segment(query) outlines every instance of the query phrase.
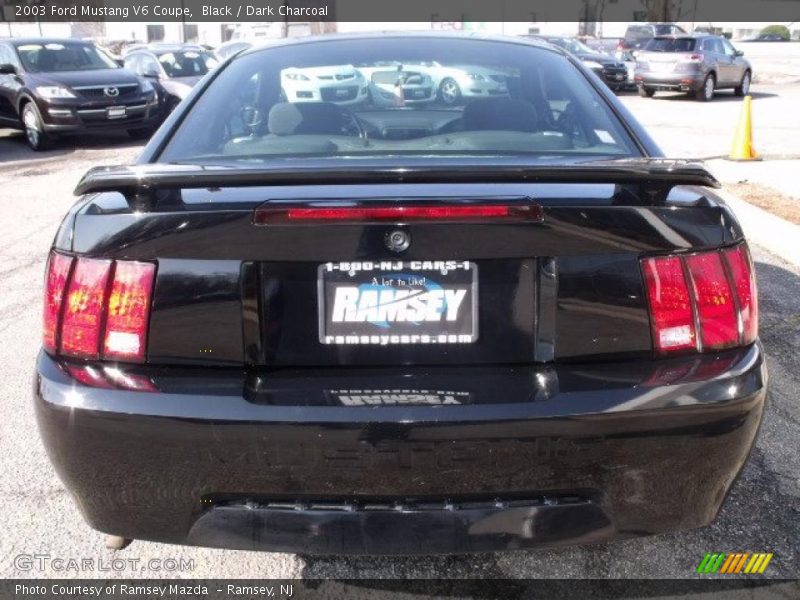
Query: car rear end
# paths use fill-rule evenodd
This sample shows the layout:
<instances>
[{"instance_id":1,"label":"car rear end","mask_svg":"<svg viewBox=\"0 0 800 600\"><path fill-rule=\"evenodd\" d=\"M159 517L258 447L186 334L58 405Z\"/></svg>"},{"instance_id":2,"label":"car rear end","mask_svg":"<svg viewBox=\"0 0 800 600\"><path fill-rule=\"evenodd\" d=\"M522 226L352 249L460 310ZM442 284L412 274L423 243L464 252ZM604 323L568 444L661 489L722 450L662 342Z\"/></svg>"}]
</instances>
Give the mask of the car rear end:
<instances>
[{"instance_id":1,"label":"car rear end","mask_svg":"<svg viewBox=\"0 0 800 600\"><path fill-rule=\"evenodd\" d=\"M712 520L751 450L764 406L767 372L757 336L757 307L753 266L740 229L728 208L714 194L715 180L698 165L635 155L656 150L646 136L624 140L623 110L608 91L595 92L574 63L552 51L505 42L404 37L372 41L374 50L398 52L427 43L432 61L453 50L474 58L491 54L559 76L558 64L572 69L566 84L580 114L597 99L609 108L597 126L608 127L603 152L630 155L587 160L584 151L525 161L518 156L429 155L385 158L377 149L401 147L396 139L370 140L370 155L341 165L342 156L272 159L257 167L201 157L196 120L205 118L254 64L268 80L279 81L283 59L360 51L361 39L299 43L268 50L270 61L246 52L225 67L188 113L172 115L165 129L184 119L170 137L154 139L138 167L94 170L78 186L82 195L56 237L45 277L44 348L38 359L34 396L41 433L51 459L91 527L124 537L209 546L327 554L393 554L471 552L593 542L705 525ZM493 145L551 144L556 130L496 134ZM264 137L260 151L310 142L307 134L286 140ZM522 73L513 90L541 80ZM489 133L466 134L473 150ZM329 136L326 141L343 147L351 141ZM422 148L418 136L402 147Z\"/></svg>"},{"instance_id":2,"label":"car rear end","mask_svg":"<svg viewBox=\"0 0 800 600\"><path fill-rule=\"evenodd\" d=\"M693 37L660 36L653 39L636 56L635 80L638 86L653 90L696 92L702 89L708 71L704 55L700 52L698 39Z\"/></svg>"}]
</instances>

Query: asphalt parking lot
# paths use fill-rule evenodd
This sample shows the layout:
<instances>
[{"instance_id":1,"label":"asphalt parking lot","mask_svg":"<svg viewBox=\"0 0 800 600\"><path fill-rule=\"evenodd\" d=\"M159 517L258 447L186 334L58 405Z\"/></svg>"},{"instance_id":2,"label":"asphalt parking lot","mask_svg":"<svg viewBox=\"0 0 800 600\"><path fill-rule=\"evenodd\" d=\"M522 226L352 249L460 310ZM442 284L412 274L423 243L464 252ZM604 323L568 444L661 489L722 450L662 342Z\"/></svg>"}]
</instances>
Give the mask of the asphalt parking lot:
<instances>
[{"instance_id":1,"label":"asphalt parking lot","mask_svg":"<svg viewBox=\"0 0 800 600\"><path fill-rule=\"evenodd\" d=\"M39 441L30 396L34 359L39 348L42 275L47 251L63 215L74 199L70 192L85 170L95 165L130 162L141 147L123 138L63 143L44 156L30 154L19 136L0 131L0 311L0 474L0 575L4 577L60 577L66 574L53 568L26 570L19 555L47 555L51 558L109 560L113 557L139 560L138 566L102 572L85 571L84 576L113 577L183 576L200 577L394 577L398 578L451 577L620 577L675 578L692 577L699 561L707 551L762 551L775 553L766 576L800 577L800 454L796 451L800 432L800 270L755 247L761 302L761 333L770 366L771 388L769 405L756 448L717 520L711 526L698 530L591 547L469 556L394 558L311 558L292 555L211 550L138 542L115 554L103 548L103 536L89 529L56 476ZM714 156L726 153L739 104L723 100L706 105L667 98L639 99L635 94L624 96L627 104L671 155ZM763 131L781 143L780 122L792 121L800 131L800 118L796 110L800 86L765 86L753 88L757 103L773 102L763 118L775 130ZM193 560L193 566L182 571L143 570L142 564L152 558Z\"/></svg>"}]
</instances>

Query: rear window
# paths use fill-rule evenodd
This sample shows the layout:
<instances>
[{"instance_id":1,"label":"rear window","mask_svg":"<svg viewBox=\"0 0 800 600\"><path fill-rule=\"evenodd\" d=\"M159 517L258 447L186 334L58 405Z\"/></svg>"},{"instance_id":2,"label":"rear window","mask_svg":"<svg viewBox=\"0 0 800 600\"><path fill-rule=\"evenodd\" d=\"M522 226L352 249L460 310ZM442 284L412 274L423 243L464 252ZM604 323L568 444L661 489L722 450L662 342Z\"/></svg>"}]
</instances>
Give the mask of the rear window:
<instances>
[{"instance_id":1,"label":"rear window","mask_svg":"<svg viewBox=\"0 0 800 600\"><path fill-rule=\"evenodd\" d=\"M682 32L682 29L676 26L672 25L657 25L654 27L656 35L666 35L676 33Z\"/></svg>"},{"instance_id":2,"label":"rear window","mask_svg":"<svg viewBox=\"0 0 800 600\"><path fill-rule=\"evenodd\" d=\"M654 35L653 26L629 26L626 32L625 37L626 39L637 40L649 38Z\"/></svg>"},{"instance_id":3,"label":"rear window","mask_svg":"<svg viewBox=\"0 0 800 600\"><path fill-rule=\"evenodd\" d=\"M217 59L211 53L199 51L187 50L183 51L169 52L158 55L158 60L169 77L195 77L204 75L218 63Z\"/></svg>"},{"instance_id":4,"label":"rear window","mask_svg":"<svg viewBox=\"0 0 800 600\"><path fill-rule=\"evenodd\" d=\"M697 44L697 40L690 38L653 38L644 48L645 51L658 52L691 52L695 50Z\"/></svg>"},{"instance_id":5,"label":"rear window","mask_svg":"<svg viewBox=\"0 0 800 600\"><path fill-rule=\"evenodd\" d=\"M184 119L159 160L168 162L231 163L251 164L289 157L312 157L354 161L363 158L484 156L542 156L554 161L563 156L621 157L638 153L617 118L583 74L563 55L545 49L526 45L481 40L412 38L333 40L273 47L238 56L215 78Z\"/></svg>"}]
</instances>

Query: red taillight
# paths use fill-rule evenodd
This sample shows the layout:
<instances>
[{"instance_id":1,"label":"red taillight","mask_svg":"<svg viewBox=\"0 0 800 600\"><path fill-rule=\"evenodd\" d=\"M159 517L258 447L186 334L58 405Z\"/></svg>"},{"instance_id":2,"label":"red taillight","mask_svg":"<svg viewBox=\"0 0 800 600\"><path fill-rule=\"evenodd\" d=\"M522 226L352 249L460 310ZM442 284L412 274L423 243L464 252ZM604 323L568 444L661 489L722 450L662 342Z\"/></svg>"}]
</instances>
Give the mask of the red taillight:
<instances>
[{"instance_id":1,"label":"red taillight","mask_svg":"<svg viewBox=\"0 0 800 600\"><path fill-rule=\"evenodd\" d=\"M743 245L722 252L729 267L734 289L738 299L739 315L741 326L743 344L749 344L755 341L758 335L758 313L757 294L752 265L747 248Z\"/></svg>"},{"instance_id":2,"label":"red taillight","mask_svg":"<svg viewBox=\"0 0 800 600\"><path fill-rule=\"evenodd\" d=\"M68 288L63 318L60 349L63 354L85 358L97 358L99 354L100 330L102 322L107 286L112 261L105 260L78 258Z\"/></svg>"},{"instance_id":3,"label":"red taillight","mask_svg":"<svg viewBox=\"0 0 800 600\"><path fill-rule=\"evenodd\" d=\"M375 221L407 222L412 221L443 221L458 222L497 219L524 221L541 221L543 217L542 207L536 204L514 205L487 204L489 205L434 205L428 206L412 205L367 207L363 206L297 207L262 207L255 210L254 223L258 225L271 225L301 222L309 224L323 222L356 223Z\"/></svg>"},{"instance_id":4,"label":"red taillight","mask_svg":"<svg viewBox=\"0 0 800 600\"><path fill-rule=\"evenodd\" d=\"M691 277L700 327L702 347L710 350L736 346L739 338L738 333L736 310L732 291L719 253L714 252L687 256L686 261Z\"/></svg>"},{"instance_id":5,"label":"red taillight","mask_svg":"<svg viewBox=\"0 0 800 600\"><path fill-rule=\"evenodd\" d=\"M700 54L692 54L690 55L683 55L681 59L685 62L698 63L702 63L704 59L704 55Z\"/></svg>"},{"instance_id":6,"label":"red taillight","mask_svg":"<svg viewBox=\"0 0 800 600\"><path fill-rule=\"evenodd\" d=\"M146 343L152 287L155 273L155 265L148 263L118 261L116 265L114 276L107 304L107 318L103 349L103 358L130 361L143 361L145 357Z\"/></svg>"},{"instance_id":7,"label":"red taillight","mask_svg":"<svg viewBox=\"0 0 800 600\"><path fill-rule=\"evenodd\" d=\"M655 348L660 353L671 352L696 348L696 334L691 299L681 259L677 257L664 257L643 259L643 266L652 321Z\"/></svg>"},{"instance_id":8,"label":"red taillight","mask_svg":"<svg viewBox=\"0 0 800 600\"><path fill-rule=\"evenodd\" d=\"M50 352L55 352L57 347L57 336L59 327L64 294L73 258L53 252L49 256L46 272L45 292L43 318L43 347Z\"/></svg>"},{"instance_id":9,"label":"red taillight","mask_svg":"<svg viewBox=\"0 0 800 600\"><path fill-rule=\"evenodd\" d=\"M742 244L731 249L693 254L683 257L672 256L642 259L642 265L650 309L655 350L660 354L696 349L702 351L715 350L753 343L757 336L757 303L754 276L746 245Z\"/></svg>"},{"instance_id":10,"label":"red taillight","mask_svg":"<svg viewBox=\"0 0 800 600\"><path fill-rule=\"evenodd\" d=\"M103 358L132 362L143 362L146 354L146 342L155 269L155 264L129 261L116 261L86 258L73 258L52 252L48 262L45 291L43 346L47 351L67 356L92 359Z\"/></svg>"}]
</instances>

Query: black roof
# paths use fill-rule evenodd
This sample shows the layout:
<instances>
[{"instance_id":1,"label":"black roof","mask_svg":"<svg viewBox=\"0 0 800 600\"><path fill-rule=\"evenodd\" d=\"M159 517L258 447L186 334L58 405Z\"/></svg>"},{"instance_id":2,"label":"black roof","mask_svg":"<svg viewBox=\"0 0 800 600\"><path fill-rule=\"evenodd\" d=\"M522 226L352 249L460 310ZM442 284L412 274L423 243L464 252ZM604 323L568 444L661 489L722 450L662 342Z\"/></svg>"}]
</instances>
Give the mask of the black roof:
<instances>
[{"instance_id":1,"label":"black roof","mask_svg":"<svg viewBox=\"0 0 800 600\"><path fill-rule=\"evenodd\" d=\"M470 39L480 41L502 42L511 44L531 46L565 55L563 50L556 48L542 40L530 37L487 34L480 32L449 32L427 31L400 32L391 30L359 33L337 33L281 39L267 45L254 46L236 55L238 57L268 50L272 48L295 45L318 44L343 40L404 39Z\"/></svg>"}]
</instances>

